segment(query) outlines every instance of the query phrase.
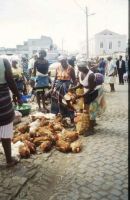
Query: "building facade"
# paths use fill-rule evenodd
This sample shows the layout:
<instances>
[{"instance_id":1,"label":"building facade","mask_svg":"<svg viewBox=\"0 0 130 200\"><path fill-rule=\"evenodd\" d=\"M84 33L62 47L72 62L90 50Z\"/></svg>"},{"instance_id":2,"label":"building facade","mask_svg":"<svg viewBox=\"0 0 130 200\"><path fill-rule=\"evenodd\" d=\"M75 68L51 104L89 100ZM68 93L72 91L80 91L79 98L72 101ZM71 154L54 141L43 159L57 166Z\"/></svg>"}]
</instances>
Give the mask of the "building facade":
<instances>
[{"instance_id":1,"label":"building facade","mask_svg":"<svg viewBox=\"0 0 130 200\"><path fill-rule=\"evenodd\" d=\"M112 55L116 53L124 53L126 52L127 44L127 39L126 35L122 35L111 31L106 29L106 30L103 31L99 33L95 34L94 38L93 38L89 41L89 45L90 57L94 57L106 55Z\"/></svg>"},{"instance_id":2,"label":"building facade","mask_svg":"<svg viewBox=\"0 0 130 200\"><path fill-rule=\"evenodd\" d=\"M47 51L54 50L53 40L49 37L45 36L41 36L41 38L37 39L29 39L26 41L25 41L23 45L17 45L16 48L7 48L1 47L0 50L0 54L10 54L27 55L28 57L32 56L32 54L39 51L40 50L45 49Z\"/></svg>"},{"instance_id":3,"label":"building facade","mask_svg":"<svg viewBox=\"0 0 130 200\"><path fill-rule=\"evenodd\" d=\"M118 53L125 53L127 48L127 39L126 35L122 35L111 31L107 29L106 29L101 32L94 35L94 37L89 40L89 58L93 57L97 57L111 55ZM82 41L80 50L82 54L86 54L86 42L83 42Z\"/></svg>"}]
</instances>

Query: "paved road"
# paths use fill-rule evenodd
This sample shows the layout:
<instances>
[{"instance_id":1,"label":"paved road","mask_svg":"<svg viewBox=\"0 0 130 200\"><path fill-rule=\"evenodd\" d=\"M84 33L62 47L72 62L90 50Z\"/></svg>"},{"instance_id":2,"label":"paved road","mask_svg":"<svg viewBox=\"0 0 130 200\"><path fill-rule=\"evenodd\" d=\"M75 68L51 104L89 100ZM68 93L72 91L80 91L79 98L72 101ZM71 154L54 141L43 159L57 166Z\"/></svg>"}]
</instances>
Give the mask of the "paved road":
<instances>
[{"instance_id":1,"label":"paved road","mask_svg":"<svg viewBox=\"0 0 130 200\"><path fill-rule=\"evenodd\" d=\"M126 83L125 85L116 85L116 93L106 93L107 109L105 113L97 120L98 124L96 128L96 134L87 138L80 136L83 143L83 151L78 154L64 154L54 150L49 153L40 155L36 155L26 160L22 160L15 168L7 170L3 169L0 170L0 200L90 200L128 200L128 87ZM4 162L4 157L0 154L0 162ZM110 88L106 88L107 92Z\"/></svg>"}]
</instances>

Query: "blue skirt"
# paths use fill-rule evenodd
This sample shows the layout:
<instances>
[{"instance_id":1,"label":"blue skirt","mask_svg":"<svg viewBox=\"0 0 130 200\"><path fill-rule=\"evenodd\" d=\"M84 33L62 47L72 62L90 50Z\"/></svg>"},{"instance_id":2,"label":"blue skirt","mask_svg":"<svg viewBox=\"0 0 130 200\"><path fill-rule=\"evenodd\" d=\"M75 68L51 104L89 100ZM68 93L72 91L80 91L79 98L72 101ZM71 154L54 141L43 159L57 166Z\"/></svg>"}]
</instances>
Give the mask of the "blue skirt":
<instances>
[{"instance_id":1,"label":"blue skirt","mask_svg":"<svg viewBox=\"0 0 130 200\"><path fill-rule=\"evenodd\" d=\"M49 77L47 76L42 77L44 76L37 76L36 81L35 89L36 88L48 87L49 85Z\"/></svg>"}]
</instances>

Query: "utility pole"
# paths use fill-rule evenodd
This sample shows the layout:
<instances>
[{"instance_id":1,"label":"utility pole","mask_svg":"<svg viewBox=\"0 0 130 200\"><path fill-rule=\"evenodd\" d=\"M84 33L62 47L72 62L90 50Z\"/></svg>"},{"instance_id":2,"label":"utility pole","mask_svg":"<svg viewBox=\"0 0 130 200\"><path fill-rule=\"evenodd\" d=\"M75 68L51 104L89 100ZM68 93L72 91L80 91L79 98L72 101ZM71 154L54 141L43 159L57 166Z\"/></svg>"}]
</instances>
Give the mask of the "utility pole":
<instances>
[{"instance_id":1,"label":"utility pole","mask_svg":"<svg viewBox=\"0 0 130 200\"><path fill-rule=\"evenodd\" d=\"M89 14L88 15L88 10L87 5L85 10L86 20L86 56L87 60L89 57L89 45L88 32L88 17L91 15L95 15L95 13Z\"/></svg>"},{"instance_id":2,"label":"utility pole","mask_svg":"<svg viewBox=\"0 0 130 200\"><path fill-rule=\"evenodd\" d=\"M88 32L89 32L88 29L88 17L91 15L96 15L94 14L96 13L88 14L88 9L86 5L85 9L82 8L79 3L75 0L74 1L74 2L80 9L81 10L84 12L86 19L86 46L85 44L86 48L86 57L88 60L89 56L89 45Z\"/></svg>"}]
</instances>

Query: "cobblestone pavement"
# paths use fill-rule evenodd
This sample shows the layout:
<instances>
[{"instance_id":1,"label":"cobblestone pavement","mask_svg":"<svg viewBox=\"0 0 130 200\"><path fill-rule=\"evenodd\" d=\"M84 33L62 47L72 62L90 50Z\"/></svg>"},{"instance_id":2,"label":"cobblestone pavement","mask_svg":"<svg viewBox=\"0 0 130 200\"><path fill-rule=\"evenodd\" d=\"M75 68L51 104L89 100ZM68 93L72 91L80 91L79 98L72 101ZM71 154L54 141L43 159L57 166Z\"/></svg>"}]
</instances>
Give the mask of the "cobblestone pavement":
<instances>
[{"instance_id":1,"label":"cobblestone pavement","mask_svg":"<svg viewBox=\"0 0 130 200\"><path fill-rule=\"evenodd\" d=\"M0 173L0 200L90 200L128 200L128 125L128 87L126 83L125 85L116 85L116 92L114 93L106 92L107 108L106 112L97 120L98 125L96 127L96 134L92 136L86 137L80 136L83 143L83 151L78 154L64 154L54 150L46 154L37 155L33 156L29 159L23 160L16 166L12 169L5 170L1 166ZM0 162L4 163L4 156L0 154Z\"/></svg>"}]
</instances>

